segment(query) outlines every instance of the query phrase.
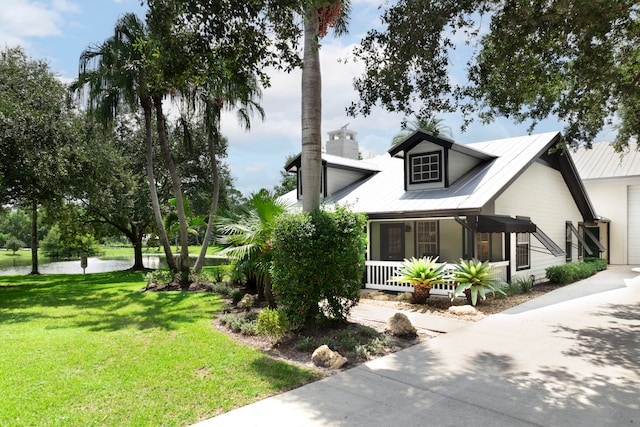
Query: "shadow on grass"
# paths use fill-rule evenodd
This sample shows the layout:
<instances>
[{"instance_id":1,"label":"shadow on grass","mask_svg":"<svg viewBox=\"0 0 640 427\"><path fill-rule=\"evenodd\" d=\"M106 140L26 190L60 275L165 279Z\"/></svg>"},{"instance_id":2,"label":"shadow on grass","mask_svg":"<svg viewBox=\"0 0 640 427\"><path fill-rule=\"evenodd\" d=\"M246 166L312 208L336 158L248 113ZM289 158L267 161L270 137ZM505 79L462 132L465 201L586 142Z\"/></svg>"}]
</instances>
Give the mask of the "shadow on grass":
<instances>
[{"instance_id":1,"label":"shadow on grass","mask_svg":"<svg viewBox=\"0 0 640 427\"><path fill-rule=\"evenodd\" d=\"M169 330L177 329L180 324L192 323L201 319L203 308L195 309L199 299L204 298L208 300L204 315L210 318L223 307L223 301L211 294L181 292L145 293L139 291L144 285L142 273L136 272L110 272L87 275L63 275L17 276L0 278L0 323L16 323L48 318L59 320L46 327L51 328L80 327L94 331L114 331L129 328L144 330L154 328Z\"/></svg>"}]
</instances>

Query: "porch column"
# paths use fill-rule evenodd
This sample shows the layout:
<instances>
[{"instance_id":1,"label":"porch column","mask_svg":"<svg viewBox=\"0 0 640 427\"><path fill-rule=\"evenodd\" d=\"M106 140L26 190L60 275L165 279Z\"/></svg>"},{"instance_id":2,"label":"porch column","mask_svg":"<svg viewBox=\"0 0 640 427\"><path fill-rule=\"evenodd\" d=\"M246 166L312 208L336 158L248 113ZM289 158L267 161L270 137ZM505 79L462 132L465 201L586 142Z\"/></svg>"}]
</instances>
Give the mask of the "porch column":
<instances>
[{"instance_id":1,"label":"porch column","mask_svg":"<svg viewBox=\"0 0 640 427\"><path fill-rule=\"evenodd\" d=\"M504 245L505 257L504 255L505 260L509 261L509 264L506 270L506 278L507 282L511 282L513 263L511 260L511 233L503 232L504 240Z\"/></svg>"},{"instance_id":2,"label":"porch column","mask_svg":"<svg viewBox=\"0 0 640 427\"><path fill-rule=\"evenodd\" d=\"M476 258L476 250L477 252L476 244L477 222L477 217L474 215L468 215L466 218L468 226L467 231L467 254L466 258Z\"/></svg>"}]
</instances>

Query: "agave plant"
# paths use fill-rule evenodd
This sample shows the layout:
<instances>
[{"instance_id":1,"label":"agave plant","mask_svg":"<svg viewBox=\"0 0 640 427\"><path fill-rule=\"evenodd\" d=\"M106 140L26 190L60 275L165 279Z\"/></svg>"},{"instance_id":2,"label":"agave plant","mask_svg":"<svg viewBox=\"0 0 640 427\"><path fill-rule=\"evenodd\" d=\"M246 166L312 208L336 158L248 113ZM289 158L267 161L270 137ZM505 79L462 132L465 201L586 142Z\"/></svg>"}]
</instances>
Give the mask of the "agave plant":
<instances>
[{"instance_id":1,"label":"agave plant","mask_svg":"<svg viewBox=\"0 0 640 427\"><path fill-rule=\"evenodd\" d=\"M430 290L434 285L446 282L444 269L446 264L437 264L438 257L418 258L413 257L409 259L405 259L400 268L396 277L389 279L389 281L404 283L409 283L414 287L414 291L411 303L423 304L429 296Z\"/></svg>"},{"instance_id":2,"label":"agave plant","mask_svg":"<svg viewBox=\"0 0 640 427\"><path fill-rule=\"evenodd\" d=\"M476 259L472 259L467 261L461 259L453 273L453 280L457 285L453 295L452 300L464 293L467 299L467 302L474 306L477 304L479 294L482 300L485 300L487 292L506 294L500 287L500 280L494 277L495 273L488 261L482 262Z\"/></svg>"}]
</instances>

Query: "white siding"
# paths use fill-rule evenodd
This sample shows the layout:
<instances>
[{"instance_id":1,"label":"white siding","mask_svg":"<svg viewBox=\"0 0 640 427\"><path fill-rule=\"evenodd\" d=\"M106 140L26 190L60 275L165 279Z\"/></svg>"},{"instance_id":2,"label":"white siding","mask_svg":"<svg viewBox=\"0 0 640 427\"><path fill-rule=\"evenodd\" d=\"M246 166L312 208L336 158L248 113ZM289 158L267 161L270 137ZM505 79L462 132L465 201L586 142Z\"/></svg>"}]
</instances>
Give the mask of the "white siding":
<instances>
[{"instance_id":1,"label":"white siding","mask_svg":"<svg viewBox=\"0 0 640 427\"><path fill-rule=\"evenodd\" d=\"M627 200L628 204L628 263L634 265L640 265L640 185L630 185L628 188L628 196Z\"/></svg>"},{"instance_id":2,"label":"white siding","mask_svg":"<svg viewBox=\"0 0 640 427\"><path fill-rule=\"evenodd\" d=\"M560 172L539 163L534 163L500 196L495 200L495 213L513 216L527 216L561 248L565 248L565 233L566 221L572 221L575 226L582 221L582 217ZM546 267L565 263L565 256L555 257L547 252L536 238L531 236L531 248L542 248L542 252L531 250L531 269L515 271L515 261L512 266L512 275L535 275L537 280L544 280ZM515 260L515 234L511 234L511 260ZM577 260L576 252L574 248L574 260Z\"/></svg>"},{"instance_id":3,"label":"white siding","mask_svg":"<svg viewBox=\"0 0 640 427\"><path fill-rule=\"evenodd\" d=\"M449 184L451 185L472 169L474 167L480 163L480 160L467 155L450 150L448 154L448 162Z\"/></svg>"},{"instance_id":4,"label":"white siding","mask_svg":"<svg viewBox=\"0 0 640 427\"><path fill-rule=\"evenodd\" d=\"M585 187L597 214L610 220L609 229L609 236L607 240L606 235L606 227L601 226L601 243L606 246L608 240L610 245L608 249L609 255L609 263L614 264L627 264L628 230L627 209L627 183L623 180L586 180Z\"/></svg>"},{"instance_id":5,"label":"white siding","mask_svg":"<svg viewBox=\"0 0 640 427\"><path fill-rule=\"evenodd\" d=\"M355 182L361 179L365 176L363 172L328 167L327 174L327 194L330 195Z\"/></svg>"}]
</instances>

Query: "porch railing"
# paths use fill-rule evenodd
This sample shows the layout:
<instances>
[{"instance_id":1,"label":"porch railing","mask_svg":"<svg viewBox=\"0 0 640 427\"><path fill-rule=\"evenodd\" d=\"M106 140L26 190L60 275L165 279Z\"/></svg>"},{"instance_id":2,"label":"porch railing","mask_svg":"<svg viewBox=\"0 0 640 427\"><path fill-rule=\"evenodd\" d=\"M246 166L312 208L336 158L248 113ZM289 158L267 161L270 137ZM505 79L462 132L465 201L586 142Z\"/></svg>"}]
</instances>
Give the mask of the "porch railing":
<instances>
[{"instance_id":1,"label":"porch railing","mask_svg":"<svg viewBox=\"0 0 640 427\"><path fill-rule=\"evenodd\" d=\"M388 280L396 275L402 263L394 261L365 261L366 268L365 287L369 289L386 290L400 292L413 292L413 287L407 283L400 283ZM455 289L455 285L452 283L437 284L432 288L431 293L433 295L449 296ZM507 269L509 265L509 260L491 263L492 267L497 271L495 277L506 282L507 274ZM447 264L446 269L450 270L456 267L452 264Z\"/></svg>"}]
</instances>

